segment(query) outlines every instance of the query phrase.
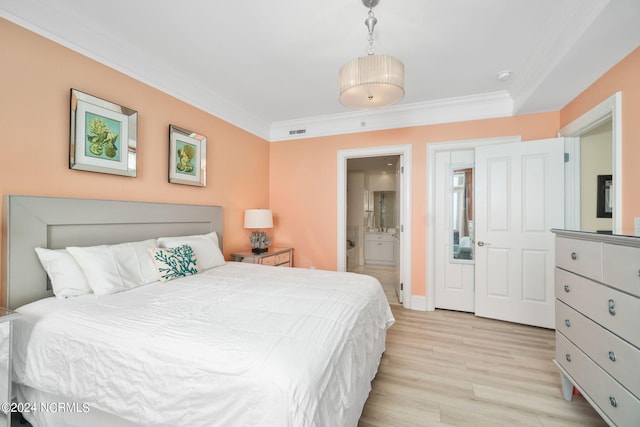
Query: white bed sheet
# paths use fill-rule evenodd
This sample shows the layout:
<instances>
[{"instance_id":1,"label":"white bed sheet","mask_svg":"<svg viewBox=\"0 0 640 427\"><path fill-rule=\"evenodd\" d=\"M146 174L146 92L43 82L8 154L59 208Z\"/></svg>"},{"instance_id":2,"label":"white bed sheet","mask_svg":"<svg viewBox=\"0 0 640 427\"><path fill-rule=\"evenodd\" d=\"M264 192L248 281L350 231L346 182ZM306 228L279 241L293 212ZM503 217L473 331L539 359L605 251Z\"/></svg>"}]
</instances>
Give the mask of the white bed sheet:
<instances>
[{"instance_id":1,"label":"white bed sheet","mask_svg":"<svg viewBox=\"0 0 640 427\"><path fill-rule=\"evenodd\" d=\"M86 296L65 300L48 298L17 309L23 315L16 323L15 338L14 381L51 394L60 395L145 426L260 426L355 426L367 397L383 351L386 331L394 320L380 283L372 277L355 274L291 268L278 268L238 263L230 263L196 275L162 284L155 283L121 293L99 297Z\"/></svg>"}]
</instances>

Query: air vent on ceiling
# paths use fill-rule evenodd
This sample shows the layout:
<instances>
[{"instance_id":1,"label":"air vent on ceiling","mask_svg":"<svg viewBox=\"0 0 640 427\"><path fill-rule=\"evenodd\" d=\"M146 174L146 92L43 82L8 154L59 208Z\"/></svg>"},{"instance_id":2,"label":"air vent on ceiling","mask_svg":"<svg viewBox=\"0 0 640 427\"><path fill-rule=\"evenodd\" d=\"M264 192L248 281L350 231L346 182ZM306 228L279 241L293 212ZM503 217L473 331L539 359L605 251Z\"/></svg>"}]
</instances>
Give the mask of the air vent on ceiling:
<instances>
[{"instance_id":1,"label":"air vent on ceiling","mask_svg":"<svg viewBox=\"0 0 640 427\"><path fill-rule=\"evenodd\" d=\"M306 129L298 129L296 130L291 130L289 131L289 135L297 135L306 133Z\"/></svg>"}]
</instances>

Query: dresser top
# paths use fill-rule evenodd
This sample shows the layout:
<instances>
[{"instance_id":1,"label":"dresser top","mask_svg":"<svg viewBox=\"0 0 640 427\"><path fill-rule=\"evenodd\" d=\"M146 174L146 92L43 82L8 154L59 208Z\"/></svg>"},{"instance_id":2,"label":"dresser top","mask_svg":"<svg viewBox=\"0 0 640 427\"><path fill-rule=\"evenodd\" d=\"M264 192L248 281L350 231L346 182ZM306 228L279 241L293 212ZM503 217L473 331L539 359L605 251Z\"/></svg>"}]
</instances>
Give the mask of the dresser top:
<instances>
[{"instance_id":1,"label":"dresser top","mask_svg":"<svg viewBox=\"0 0 640 427\"><path fill-rule=\"evenodd\" d=\"M625 246L640 247L640 237L623 235L618 235L604 234L592 232L575 231L558 229L552 229L551 232L555 233L557 236L575 239L606 243Z\"/></svg>"}]
</instances>

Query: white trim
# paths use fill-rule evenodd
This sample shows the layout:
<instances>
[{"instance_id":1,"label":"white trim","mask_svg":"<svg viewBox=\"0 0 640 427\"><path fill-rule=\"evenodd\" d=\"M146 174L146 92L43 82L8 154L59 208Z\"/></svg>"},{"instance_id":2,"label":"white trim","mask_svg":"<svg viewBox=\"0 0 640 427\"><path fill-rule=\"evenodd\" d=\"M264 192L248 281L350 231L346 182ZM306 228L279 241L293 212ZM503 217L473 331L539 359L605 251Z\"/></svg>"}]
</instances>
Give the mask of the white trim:
<instances>
[{"instance_id":1,"label":"white trim","mask_svg":"<svg viewBox=\"0 0 640 427\"><path fill-rule=\"evenodd\" d=\"M411 237L412 217L412 145L395 145L397 146L374 147L356 149L338 150L337 157L337 271L346 271L346 206L347 160L353 158L374 157L392 155L403 155L404 174L402 175L403 183L403 192L402 196L403 212L402 225L404 230L401 239L402 249L401 247L400 273L403 285L403 295L412 295L411 275L412 271L412 241ZM403 304L405 308L413 308L413 298L404 298Z\"/></svg>"},{"instance_id":2,"label":"white trim","mask_svg":"<svg viewBox=\"0 0 640 427\"><path fill-rule=\"evenodd\" d=\"M418 296L412 295L411 300L412 300L411 304L411 308L412 310L423 311L428 311L427 307L428 305L426 296Z\"/></svg>"},{"instance_id":3,"label":"white trim","mask_svg":"<svg viewBox=\"0 0 640 427\"><path fill-rule=\"evenodd\" d=\"M521 142L521 135L503 137L479 139L432 143L427 144L427 193L426 197L427 203L427 256L426 275L427 279L426 310L431 311L435 310L435 217L436 213L435 200L435 174L436 170L435 163L436 153L442 151L455 151L471 149L481 145L501 144L506 143Z\"/></svg>"},{"instance_id":4,"label":"white trim","mask_svg":"<svg viewBox=\"0 0 640 427\"><path fill-rule=\"evenodd\" d=\"M104 46L105 40L91 33L83 33L84 36L91 36L95 51L89 51L76 43L68 37L59 36L4 10L0 10L0 16L46 38L191 105L265 140L272 142L326 136L445 123L513 116L513 100L507 91L503 91L409 104L403 104L381 109L333 114L287 121L267 122L245 109L235 105L209 88L196 83L177 74L148 56L131 50L128 45L120 45L121 50L132 60L126 63L117 63L95 53L101 51L100 46ZM289 134L290 130L305 129L304 133ZM74 28L75 23L69 21L66 17L56 16L61 19L67 19L70 28Z\"/></svg>"},{"instance_id":5,"label":"white trim","mask_svg":"<svg viewBox=\"0 0 640 427\"><path fill-rule=\"evenodd\" d=\"M453 98L434 101L400 105L379 109L328 115L287 121L274 122L271 126L270 138L272 142L361 132L408 127L463 121L512 116L513 102L507 91ZM304 130L304 133L289 133L296 130Z\"/></svg>"},{"instance_id":6,"label":"white trim","mask_svg":"<svg viewBox=\"0 0 640 427\"><path fill-rule=\"evenodd\" d=\"M622 157L623 153L622 144L622 92L617 92L557 132L559 137L578 137L597 127L605 121L611 118L612 124L612 172L614 183L614 214L612 218L612 229L614 234L622 234L622 191L623 187L622 174Z\"/></svg>"},{"instance_id":7,"label":"white trim","mask_svg":"<svg viewBox=\"0 0 640 427\"><path fill-rule=\"evenodd\" d=\"M580 189L581 177L581 164L580 137L565 137L565 155L569 155L569 161L565 163L565 228L571 230L581 230L581 193Z\"/></svg>"}]
</instances>

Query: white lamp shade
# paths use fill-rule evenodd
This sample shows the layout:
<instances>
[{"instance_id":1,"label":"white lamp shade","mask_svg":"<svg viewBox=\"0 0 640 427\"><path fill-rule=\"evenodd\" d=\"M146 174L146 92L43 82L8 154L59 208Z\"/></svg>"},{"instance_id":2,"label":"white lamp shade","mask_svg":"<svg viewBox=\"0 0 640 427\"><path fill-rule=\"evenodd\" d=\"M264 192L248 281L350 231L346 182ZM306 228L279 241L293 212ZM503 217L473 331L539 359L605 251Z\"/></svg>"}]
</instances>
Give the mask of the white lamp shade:
<instances>
[{"instance_id":1,"label":"white lamp shade","mask_svg":"<svg viewBox=\"0 0 640 427\"><path fill-rule=\"evenodd\" d=\"M344 106L355 109L364 109L380 107L395 104L404 97L404 64L399 60L393 57L385 55L369 55L351 60L342 67L339 73L339 79L340 93L339 100Z\"/></svg>"},{"instance_id":2,"label":"white lamp shade","mask_svg":"<svg viewBox=\"0 0 640 427\"><path fill-rule=\"evenodd\" d=\"M272 211L268 209L246 209L244 217L244 228L261 229L269 228L273 228L273 224Z\"/></svg>"}]
</instances>

